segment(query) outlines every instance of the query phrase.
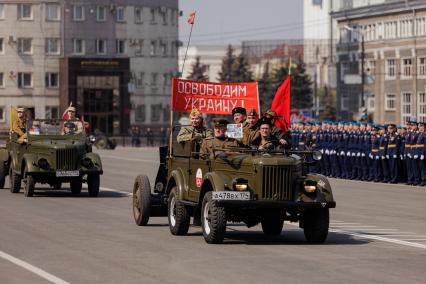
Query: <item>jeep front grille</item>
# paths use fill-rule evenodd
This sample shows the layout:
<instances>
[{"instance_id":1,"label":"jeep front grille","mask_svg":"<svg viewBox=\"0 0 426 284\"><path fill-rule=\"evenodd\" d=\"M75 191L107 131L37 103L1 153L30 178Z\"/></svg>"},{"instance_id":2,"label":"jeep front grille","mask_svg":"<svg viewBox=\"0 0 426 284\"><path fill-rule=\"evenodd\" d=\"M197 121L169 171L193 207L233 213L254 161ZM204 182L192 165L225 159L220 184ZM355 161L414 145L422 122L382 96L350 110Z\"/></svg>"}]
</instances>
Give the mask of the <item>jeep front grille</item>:
<instances>
[{"instance_id":1,"label":"jeep front grille","mask_svg":"<svg viewBox=\"0 0 426 284\"><path fill-rule=\"evenodd\" d=\"M279 166L263 166L262 191L262 195L261 199L268 200L293 200L292 173L291 168L287 167Z\"/></svg>"},{"instance_id":2,"label":"jeep front grille","mask_svg":"<svg viewBox=\"0 0 426 284\"><path fill-rule=\"evenodd\" d=\"M56 165L58 170L73 170L76 168L77 154L76 149L57 149L56 152Z\"/></svg>"}]
</instances>

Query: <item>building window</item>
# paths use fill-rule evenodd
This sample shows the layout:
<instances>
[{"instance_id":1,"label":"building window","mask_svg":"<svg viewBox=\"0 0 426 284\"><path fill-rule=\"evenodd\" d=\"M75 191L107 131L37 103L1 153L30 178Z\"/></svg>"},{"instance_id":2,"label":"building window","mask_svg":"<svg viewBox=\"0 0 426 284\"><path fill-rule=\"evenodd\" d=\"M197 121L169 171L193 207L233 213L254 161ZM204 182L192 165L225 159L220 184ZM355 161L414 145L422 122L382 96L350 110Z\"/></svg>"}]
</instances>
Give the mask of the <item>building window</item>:
<instances>
[{"instance_id":1,"label":"building window","mask_svg":"<svg viewBox=\"0 0 426 284\"><path fill-rule=\"evenodd\" d=\"M46 20L51 21L59 21L60 19L60 6L56 4L46 4Z\"/></svg>"},{"instance_id":2,"label":"building window","mask_svg":"<svg viewBox=\"0 0 426 284\"><path fill-rule=\"evenodd\" d=\"M5 122L5 116L6 118L5 112L5 108L4 106L0 106L0 120L1 122Z\"/></svg>"},{"instance_id":3,"label":"building window","mask_svg":"<svg viewBox=\"0 0 426 284\"><path fill-rule=\"evenodd\" d=\"M142 23L143 17L143 8L141 7L135 7L134 13L135 23Z\"/></svg>"},{"instance_id":4,"label":"building window","mask_svg":"<svg viewBox=\"0 0 426 284\"><path fill-rule=\"evenodd\" d=\"M158 73L151 73L151 84L152 86L156 86L157 85Z\"/></svg>"},{"instance_id":5,"label":"building window","mask_svg":"<svg viewBox=\"0 0 426 284\"><path fill-rule=\"evenodd\" d=\"M168 80L169 76L169 75L168 73L164 73L163 76L163 86L167 86L169 83L169 78Z\"/></svg>"},{"instance_id":6,"label":"building window","mask_svg":"<svg viewBox=\"0 0 426 284\"><path fill-rule=\"evenodd\" d=\"M343 111L347 111L348 109L348 104L349 98L346 96L342 96L341 99L341 110Z\"/></svg>"},{"instance_id":7,"label":"building window","mask_svg":"<svg viewBox=\"0 0 426 284\"><path fill-rule=\"evenodd\" d=\"M402 93L402 97L401 112L401 121L405 122L406 121L411 117L411 93L405 92L406 93Z\"/></svg>"},{"instance_id":8,"label":"building window","mask_svg":"<svg viewBox=\"0 0 426 284\"><path fill-rule=\"evenodd\" d=\"M162 109L162 108L161 104L153 104L155 105L151 105L151 122L159 122L160 120Z\"/></svg>"},{"instance_id":9,"label":"building window","mask_svg":"<svg viewBox=\"0 0 426 284\"><path fill-rule=\"evenodd\" d=\"M116 21L119 22L125 22L125 7L117 7L116 14Z\"/></svg>"},{"instance_id":10,"label":"building window","mask_svg":"<svg viewBox=\"0 0 426 284\"><path fill-rule=\"evenodd\" d=\"M97 6L96 19L99 23L100 22L106 21L106 7L104 6Z\"/></svg>"},{"instance_id":11,"label":"building window","mask_svg":"<svg viewBox=\"0 0 426 284\"><path fill-rule=\"evenodd\" d=\"M388 39L393 39L397 37L398 36L397 29L398 23L397 21L394 21L390 22L386 22L384 25L384 30L385 38Z\"/></svg>"},{"instance_id":12,"label":"building window","mask_svg":"<svg viewBox=\"0 0 426 284\"><path fill-rule=\"evenodd\" d=\"M47 38L46 41L46 54L51 55L56 55L60 54L60 39L56 38Z\"/></svg>"},{"instance_id":13,"label":"building window","mask_svg":"<svg viewBox=\"0 0 426 284\"><path fill-rule=\"evenodd\" d=\"M21 54L32 54L32 39L30 38L19 38L18 41L18 53Z\"/></svg>"},{"instance_id":14,"label":"building window","mask_svg":"<svg viewBox=\"0 0 426 284\"><path fill-rule=\"evenodd\" d=\"M2 72L0 72L0 88L4 88L5 87L4 82L4 73Z\"/></svg>"},{"instance_id":15,"label":"building window","mask_svg":"<svg viewBox=\"0 0 426 284\"><path fill-rule=\"evenodd\" d=\"M125 53L125 47L126 47L125 45L126 41L122 39L117 39L116 42L116 53L120 55L126 54Z\"/></svg>"},{"instance_id":16,"label":"building window","mask_svg":"<svg viewBox=\"0 0 426 284\"><path fill-rule=\"evenodd\" d=\"M341 82L344 82L344 79L345 75L349 73L350 69L350 67L349 62L341 62L340 65L341 66L340 71L340 78Z\"/></svg>"},{"instance_id":17,"label":"building window","mask_svg":"<svg viewBox=\"0 0 426 284\"><path fill-rule=\"evenodd\" d=\"M396 109L396 95L394 94L386 94L385 97L385 110L388 111L395 111Z\"/></svg>"},{"instance_id":18,"label":"building window","mask_svg":"<svg viewBox=\"0 0 426 284\"><path fill-rule=\"evenodd\" d=\"M176 10L172 9L170 13L170 21L172 26L175 26L175 20Z\"/></svg>"},{"instance_id":19,"label":"building window","mask_svg":"<svg viewBox=\"0 0 426 284\"><path fill-rule=\"evenodd\" d=\"M45 109L45 118L48 119L58 119L59 117L59 108L56 106L46 106Z\"/></svg>"},{"instance_id":20,"label":"building window","mask_svg":"<svg viewBox=\"0 0 426 284\"><path fill-rule=\"evenodd\" d=\"M73 8L73 20L76 21L84 21L85 19L85 13L84 6L80 5L74 5Z\"/></svg>"},{"instance_id":21,"label":"building window","mask_svg":"<svg viewBox=\"0 0 426 284\"><path fill-rule=\"evenodd\" d=\"M150 22L152 24L156 24L156 10L155 8L151 8L150 11L150 17L151 15Z\"/></svg>"},{"instance_id":22,"label":"building window","mask_svg":"<svg viewBox=\"0 0 426 284\"><path fill-rule=\"evenodd\" d=\"M426 122L426 94L425 92L421 92L419 93L418 94L418 118L419 122Z\"/></svg>"},{"instance_id":23,"label":"building window","mask_svg":"<svg viewBox=\"0 0 426 284\"><path fill-rule=\"evenodd\" d=\"M84 54L85 52L85 41L81 39L74 39L73 42L73 53L76 54Z\"/></svg>"},{"instance_id":24,"label":"building window","mask_svg":"<svg viewBox=\"0 0 426 284\"><path fill-rule=\"evenodd\" d=\"M402 73L401 78L411 78L412 74L412 59L410 58L404 58L406 59L402 59L402 67L401 65L402 70L401 75Z\"/></svg>"},{"instance_id":25,"label":"building window","mask_svg":"<svg viewBox=\"0 0 426 284\"><path fill-rule=\"evenodd\" d=\"M366 68L365 73L369 75L375 75L376 69L376 61L374 60L367 60L366 64Z\"/></svg>"},{"instance_id":26,"label":"building window","mask_svg":"<svg viewBox=\"0 0 426 284\"><path fill-rule=\"evenodd\" d=\"M160 12L162 20L163 25L167 25L168 24L167 21L167 8L165 7L161 7L160 10L162 12Z\"/></svg>"},{"instance_id":27,"label":"building window","mask_svg":"<svg viewBox=\"0 0 426 284\"><path fill-rule=\"evenodd\" d=\"M96 50L97 54L101 54L102 55L106 54L107 50L106 45L106 40L102 39L98 39L97 41L96 39Z\"/></svg>"},{"instance_id":28,"label":"building window","mask_svg":"<svg viewBox=\"0 0 426 284\"><path fill-rule=\"evenodd\" d=\"M145 73L143 72L139 72L136 79L136 87L139 88L143 88L144 82Z\"/></svg>"},{"instance_id":29,"label":"building window","mask_svg":"<svg viewBox=\"0 0 426 284\"><path fill-rule=\"evenodd\" d=\"M168 105L167 104L165 108L163 108L163 122L168 122L170 119L170 106Z\"/></svg>"},{"instance_id":30,"label":"building window","mask_svg":"<svg viewBox=\"0 0 426 284\"><path fill-rule=\"evenodd\" d=\"M150 52L150 56L155 56L156 54L156 43L155 41L151 41Z\"/></svg>"},{"instance_id":31,"label":"building window","mask_svg":"<svg viewBox=\"0 0 426 284\"><path fill-rule=\"evenodd\" d=\"M167 43L165 42L160 42L160 46L161 54L164 58L165 57L167 56Z\"/></svg>"},{"instance_id":32,"label":"building window","mask_svg":"<svg viewBox=\"0 0 426 284\"><path fill-rule=\"evenodd\" d=\"M0 4L0 20L4 19L4 14L5 16L4 10L4 6L5 8L4 4Z\"/></svg>"},{"instance_id":33,"label":"building window","mask_svg":"<svg viewBox=\"0 0 426 284\"><path fill-rule=\"evenodd\" d=\"M17 77L18 81L18 87L21 88L31 88L32 86L32 75L31 73L19 72Z\"/></svg>"},{"instance_id":34,"label":"building window","mask_svg":"<svg viewBox=\"0 0 426 284\"><path fill-rule=\"evenodd\" d=\"M367 109L369 112L373 112L375 109L375 96L376 95L372 94L368 97L367 102Z\"/></svg>"},{"instance_id":35,"label":"building window","mask_svg":"<svg viewBox=\"0 0 426 284\"><path fill-rule=\"evenodd\" d=\"M385 78L388 79L395 79L396 77L396 59L387 59L386 62L386 71Z\"/></svg>"},{"instance_id":36,"label":"building window","mask_svg":"<svg viewBox=\"0 0 426 284\"><path fill-rule=\"evenodd\" d=\"M406 19L408 20L401 20L400 23L400 33L399 33L401 37L411 37L412 35L413 22L410 18L410 20Z\"/></svg>"},{"instance_id":37,"label":"building window","mask_svg":"<svg viewBox=\"0 0 426 284\"><path fill-rule=\"evenodd\" d=\"M138 122L145 122L146 118L146 106L144 105L138 105L135 110L135 121Z\"/></svg>"},{"instance_id":38,"label":"building window","mask_svg":"<svg viewBox=\"0 0 426 284\"><path fill-rule=\"evenodd\" d=\"M418 59L418 75L421 76L426 76L426 57L423 57Z\"/></svg>"},{"instance_id":39,"label":"building window","mask_svg":"<svg viewBox=\"0 0 426 284\"><path fill-rule=\"evenodd\" d=\"M53 73L48 72L45 76L45 87L48 88L55 88L59 87L59 74L57 73Z\"/></svg>"},{"instance_id":40,"label":"building window","mask_svg":"<svg viewBox=\"0 0 426 284\"><path fill-rule=\"evenodd\" d=\"M426 35L426 18L424 17L420 18L417 18L416 21L416 35L418 36L422 36Z\"/></svg>"},{"instance_id":41,"label":"building window","mask_svg":"<svg viewBox=\"0 0 426 284\"><path fill-rule=\"evenodd\" d=\"M2 38L0 38L0 54L4 54L4 39Z\"/></svg>"},{"instance_id":42,"label":"building window","mask_svg":"<svg viewBox=\"0 0 426 284\"><path fill-rule=\"evenodd\" d=\"M145 42L141 39L140 39L136 41L135 46L135 52L136 56L142 56L143 54L143 42Z\"/></svg>"},{"instance_id":43,"label":"building window","mask_svg":"<svg viewBox=\"0 0 426 284\"><path fill-rule=\"evenodd\" d=\"M32 20L33 17L32 12L32 5L30 4L18 4L17 7L18 16L18 20Z\"/></svg>"}]
</instances>

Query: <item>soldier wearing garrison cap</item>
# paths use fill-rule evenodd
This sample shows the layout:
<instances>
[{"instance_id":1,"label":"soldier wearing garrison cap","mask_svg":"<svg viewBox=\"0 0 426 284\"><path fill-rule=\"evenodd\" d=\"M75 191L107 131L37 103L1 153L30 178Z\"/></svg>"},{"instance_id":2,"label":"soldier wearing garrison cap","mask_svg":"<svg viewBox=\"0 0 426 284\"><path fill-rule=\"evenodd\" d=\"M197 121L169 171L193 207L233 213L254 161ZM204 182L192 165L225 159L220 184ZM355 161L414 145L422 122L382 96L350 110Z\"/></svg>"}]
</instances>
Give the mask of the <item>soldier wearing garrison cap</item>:
<instances>
[{"instance_id":1,"label":"soldier wearing garrison cap","mask_svg":"<svg viewBox=\"0 0 426 284\"><path fill-rule=\"evenodd\" d=\"M200 143L202 139L214 136L213 135L212 131L203 126L203 121L202 114L197 108L193 108L189 116L191 122L191 126L186 126L181 128L177 136L177 142L181 143L182 142L194 140Z\"/></svg>"},{"instance_id":2,"label":"soldier wearing garrison cap","mask_svg":"<svg viewBox=\"0 0 426 284\"><path fill-rule=\"evenodd\" d=\"M17 143L21 144L25 143L27 139L26 128L27 122L26 117L25 108L21 107L17 107L17 119L11 121L11 132L16 134L18 137Z\"/></svg>"},{"instance_id":3,"label":"soldier wearing garrison cap","mask_svg":"<svg viewBox=\"0 0 426 284\"><path fill-rule=\"evenodd\" d=\"M424 186L426 185L426 170L425 157L426 153L425 152L426 142L425 123L423 122L419 122L418 125L418 135L415 147L415 156L417 157L416 161L417 161L419 171L418 180L421 185Z\"/></svg>"},{"instance_id":4,"label":"soldier wearing garrison cap","mask_svg":"<svg viewBox=\"0 0 426 284\"><path fill-rule=\"evenodd\" d=\"M226 136L227 126L229 122L226 119L218 118L213 119L214 125L214 137L208 137L204 139L201 145L200 154L200 158L207 159L210 155L214 153L214 149L224 149L228 147L237 147L240 145L236 139L230 138Z\"/></svg>"},{"instance_id":5,"label":"soldier wearing garrison cap","mask_svg":"<svg viewBox=\"0 0 426 284\"><path fill-rule=\"evenodd\" d=\"M68 121L79 121L79 118L76 117L76 109L74 106L70 105L66 110L66 117ZM63 134L78 134L83 132L83 124L81 123L74 123L75 127L76 128L71 131L70 131L64 128L62 131Z\"/></svg>"},{"instance_id":6,"label":"soldier wearing garrison cap","mask_svg":"<svg viewBox=\"0 0 426 284\"><path fill-rule=\"evenodd\" d=\"M255 109L249 109L247 114L247 118L248 126L249 127L243 128L243 137L241 142L246 145L250 145L253 140L259 135L259 127L258 123L259 119L259 115Z\"/></svg>"}]
</instances>

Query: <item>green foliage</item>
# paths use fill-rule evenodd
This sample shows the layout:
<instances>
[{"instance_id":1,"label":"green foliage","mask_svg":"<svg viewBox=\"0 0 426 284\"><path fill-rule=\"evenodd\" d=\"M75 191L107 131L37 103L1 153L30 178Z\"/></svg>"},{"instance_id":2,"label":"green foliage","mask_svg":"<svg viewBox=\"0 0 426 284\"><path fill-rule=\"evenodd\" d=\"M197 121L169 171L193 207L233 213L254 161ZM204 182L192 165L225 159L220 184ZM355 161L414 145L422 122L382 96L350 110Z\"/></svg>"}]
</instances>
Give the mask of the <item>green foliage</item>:
<instances>
[{"instance_id":1,"label":"green foliage","mask_svg":"<svg viewBox=\"0 0 426 284\"><path fill-rule=\"evenodd\" d=\"M236 59L232 45L229 45L225 56L222 60L222 63L221 70L218 75L219 75L218 81L222 82L232 82L232 72L234 64L234 63Z\"/></svg>"},{"instance_id":2,"label":"green foliage","mask_svg":"<svg viewBox=\"0 0 426 284\"><path fill-rule=\"evenodd\" d=\"M196 60L192 66L192 68L191 72L187 78L187 79L191 80L202 81L208 81L209 79L208 75L206 74L207 70L207 65L201 64L200 60L200 56L198 56L197 55Z\"/></svg>"},{"instance_id":3,"label":"green foliage","mask_svg":"<svg viewBox=\"0 0 426 284\"><path fill-rule=\"evenodd\" d=\"M336 92L334 91L330 91L327 87L323 87L325 88L321 88L318 92L319 100L319 105L324 107L324 111L320 113L320 120L336 120Z\"/></svg>"},{"instance_id":4,"label":"green foliage","mask_svg":"<svg viewBox=\"0 0 426 284\"><path fill-rule=\"evenodd\" d=\"M264 73L263 71L262 76L258 81L258 87L261 112L265 112L266 110L270 108L275 93L272 74L270 72L270 66L269 61L265 63L264 69Z\"/></svg>"},{"instance_id":5,"label":"green foliage","mask_svg":"<svg viewBox=\"0 0 426 284\"><path fill-rule=\"evenodd\" d=\"M229 45L225 56L222 61L221 71L219 73L219 78L218 78L220 82L248 82L253 81L253 75L250 70L250 66L247 59L243 53L237 56L234 55L234 50L231 45Z\"/></svg>"},{"instance_id":6,"label":"green foliage","mask_svg":"<svg viewBox=\"0 0 426 284\"><path fill-rule=\"evenodd\" d=\"M312 82L310 76L306 74L306 70L303 63L298 63L296 69L292 69L291 94L291 108L298 109L307 109L312 107L312 99L313 101L312 93L313 95L311 84L312 86Z\"/></svg>"}]
</instances>

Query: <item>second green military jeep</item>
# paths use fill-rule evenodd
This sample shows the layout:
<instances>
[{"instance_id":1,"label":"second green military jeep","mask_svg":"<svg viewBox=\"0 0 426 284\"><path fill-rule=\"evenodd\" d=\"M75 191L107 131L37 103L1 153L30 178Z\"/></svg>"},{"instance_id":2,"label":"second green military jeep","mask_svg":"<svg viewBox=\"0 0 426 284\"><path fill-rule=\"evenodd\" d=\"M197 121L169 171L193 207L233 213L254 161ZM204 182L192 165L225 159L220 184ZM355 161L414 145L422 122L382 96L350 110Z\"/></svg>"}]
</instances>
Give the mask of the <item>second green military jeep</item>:
<instances>
[{"instance_id":1,"label":"second green military jeep","mask_svg":"<svg viewBox=\"0 0 426 284\"><path fill-rule=\"evenodd\" d=\"M329 209L336 206L329 182L324 176L305 173L307 161L320 160L321 154L317 152L293 152L281 150L267 152L243 148L219 149L207 160L199 159L198 154L191 143L173 143L172 153L168 153L168 147L160 147L160 166L153 191L146 175L141 175L136 178L133 191L133 215L137 225L147 225L150 216L159 212L166 207L170 230L173 235L187 235L192 215L194 225L201 225L205 240L209 243L221 243L224 238L227 222L244 222L249 228L260 223L265 235L280 235L285 221L298 222L308 242L321 243L325 241L328 234L329 224Z\"/></svg>"},{"instance_id":2,"label":"second green military jeep","mask_svg":"<svg viewBox=\"0 0 426 284\"><path fill-rule=\"evenodd\" d=\"M10 191L13 193L19 193L21 188L21 182L24 181L24 192L25 196L29 197L34 195L35 187L35 183L43 183L48 184L55 189L60 189L63 182L70 182L71 192L75 195L80 194L83 182L87 182L89 196L94 197L98 196L100 184L100 176L103 172L101 160L98 154L92 152L92 148L84 132L82 122L77 120L73 121L53 120L37 120L32 121L32 126L27 128L27 141L22 144L17 143L18 137L12 133L4 149L0 149L0 188L4 188L5 178L9 174L10 182Z\"/></svg>"}]
</instances>

